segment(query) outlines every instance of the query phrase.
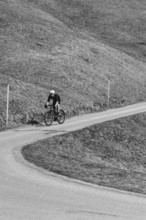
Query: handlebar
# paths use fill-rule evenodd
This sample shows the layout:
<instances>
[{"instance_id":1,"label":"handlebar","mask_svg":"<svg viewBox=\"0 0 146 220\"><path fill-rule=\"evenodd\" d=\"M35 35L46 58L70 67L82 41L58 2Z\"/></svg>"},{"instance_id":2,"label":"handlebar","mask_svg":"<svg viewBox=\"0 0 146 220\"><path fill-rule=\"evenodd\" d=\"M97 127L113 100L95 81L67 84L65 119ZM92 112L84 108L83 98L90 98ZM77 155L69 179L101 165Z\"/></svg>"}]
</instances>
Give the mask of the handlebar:
<instances>
[{"instance_id":1,"label":"handlebar","mask_svg":"<svg viewBox=\"0 0 146 220\"><path fill-rule=\"evenodd\" d=\"M50 104L48 106L46 102L44 106L46 108L50 107L50 108L54 106Z\"/></svg>"}]
</instances>

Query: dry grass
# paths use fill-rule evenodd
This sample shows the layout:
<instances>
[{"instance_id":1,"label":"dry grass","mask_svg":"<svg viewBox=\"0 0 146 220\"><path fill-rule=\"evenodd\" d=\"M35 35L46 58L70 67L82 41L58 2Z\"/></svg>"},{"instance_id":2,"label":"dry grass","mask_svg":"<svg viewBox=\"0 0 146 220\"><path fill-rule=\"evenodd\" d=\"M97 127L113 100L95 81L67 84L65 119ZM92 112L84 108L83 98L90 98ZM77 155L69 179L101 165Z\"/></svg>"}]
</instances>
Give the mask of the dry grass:
<instances>
[{"instance_id":1,"label":"dry grass","mask_svg":"<svg viewBox=\"0 0 146 220\"><path fill-rule=\"evenodd\" d=\"M22 153L25 159L34 164L45 169L62 175L103 186L113 187L119 189L146 194L146 165L145 161L146 157L146 114L141 114L132 116L104 123L63 135L51 138L26 146L22 149Z\"/></svg>"},{"instance_id":2,"label":"dry grass","mask_svg":"<svg viewBox=\"0 0 146 220\"><path fill-rule=\"evenodd\" d=\"M111 1L89 1L41 0L31 1L23 0L1 1L0 2L0 105L0 126L5 125L6 84L10 82L10 122L16 123L25 121L25 113L28 112L30 117L34 117L34 113L41 114L50 88L54 88L61 95L63 107L69 115L78 114L87 111L96 111L105 108L107 104L107 78L112 78L111 89L111 107L119 106L141 101L146 99L146 67L145 63L139 60L145 61L145 26L144 1ZM126 54L120 51L126 52Z\"/></svg>"},{"instance_id":3,"label":"dry grass","mask_svg":"<svg viewBox=\"0 0 146 220\"><path fill-rule=\"evenodd\" d=\"M105 43L111 46L119 49L141 60L146 61L146 16L145 12L146 2L143 0L121 0L123 1L115 0L104 1L100 0L75 0L71 1L65 0L57 0L53 1L53 6L50 0L48 4L49 8L43 8L43 2L41 7L46 11L50 11L49 9L53 7L54 3L56 1L55 10L56 13L53 12L51 13L70 27L79 29L85 31L85 30L92 34L95 39L100 40ZM48 1L43 1L46 5Z\"/></svg>"}]
</instances>

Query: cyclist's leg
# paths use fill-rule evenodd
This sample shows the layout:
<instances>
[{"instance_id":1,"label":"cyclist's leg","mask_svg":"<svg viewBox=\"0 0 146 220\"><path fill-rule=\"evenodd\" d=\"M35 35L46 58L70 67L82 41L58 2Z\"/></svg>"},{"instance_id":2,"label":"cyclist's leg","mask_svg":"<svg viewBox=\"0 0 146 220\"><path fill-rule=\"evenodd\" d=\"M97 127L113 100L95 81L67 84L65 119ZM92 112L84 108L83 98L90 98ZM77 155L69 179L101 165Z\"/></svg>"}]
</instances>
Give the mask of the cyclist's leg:
<instances>
[{"instance_id":1,"label":"cyclist's leg","mask_svg":"<svg viewBox=\"0 0 146 220\"><path fill-rule=\"evenodd\" d=\"M59 113L61 108L60 105L60 101L59 99L58 106L58 111Z\"/></svg>"},{"instance_id":2,"label":"cyclist's leg","mask_svg":"<svg viewBox=\"0 0 146 220\"><path fill-rule=\"evenodd\" d=\"M58 108L56 104L57 103L53 103L53 110L56 117L58 114Z\"/></svg>"},{"instance_id":3,"label":"cyclist's leg","mask_svg":"<svg viewBox=\"0 0 146 220\"><path fill-rule=\"evenodd\" d=\"M54 104L53 102L53 111L56 112L55 102Z\"/></svg>"},{"instance_id":4,"label":"cyclist's leg","mask_svg":"<svg viewBox=\"0 0 146 220\"><path fill-rule=\"evenodd\" d=\"M60 106L58 101L55 105L55 112L58 114L60 110Z\"/></svg>"},{"instance_id":5,"label":"cyclist's leg","mask_svg":"<svg viewBox=\"0 0 146 220\"><path fill-rule=\"evenodd\" d=\"M60 104L58 102L57 109L58 113L60 110Z\"/></svg>"},{"instance_id":6,"label":"cyclist's leg","mask_svg":"<svg viewBox=\"0 0 146 220\"><path fill-rule=\"evenodd\" d=\"M59 104L57 104L56 107L56 112L58 116L59 113Z\"/></svg>"}]
</instances>

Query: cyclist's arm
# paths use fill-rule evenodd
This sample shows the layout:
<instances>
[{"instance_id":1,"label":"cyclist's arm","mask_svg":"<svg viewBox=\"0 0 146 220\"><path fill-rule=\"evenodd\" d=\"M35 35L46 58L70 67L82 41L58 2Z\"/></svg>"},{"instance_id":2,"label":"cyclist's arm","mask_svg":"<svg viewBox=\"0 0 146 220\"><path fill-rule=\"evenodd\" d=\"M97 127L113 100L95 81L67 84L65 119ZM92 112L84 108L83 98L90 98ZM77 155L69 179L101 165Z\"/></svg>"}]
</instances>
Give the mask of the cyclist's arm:
<instances>
[{"instance_id":1,"label":"cyclist's arm","mask_svg":"<svg viewBox=\"0 0 146 220\"><path fill-rule=\"evenodd\" d=\"M60 104L60 96L58 95L56 95L56 103L57 105Z\"/></svg>"},{"instance_id":2,"label":"cyclist's arm","mask_svg":"<svg viewBox=\"0 0 146 220\"><path fill-rule=\"evenodd\" d=\"M50 96L49 94L48 99L46 103L46 105L49 105L50 103Z\"/></svg>"},{"instance_id":3,"label":"cyclist's arm","mask_svg":"<svg viewBox=\"0 0 146 220\"><path fill-rule=\"evenodd\" d=\"M50 101L51 98L49 94L47 102L51 102Z\"/></svg>"}]
</instances>

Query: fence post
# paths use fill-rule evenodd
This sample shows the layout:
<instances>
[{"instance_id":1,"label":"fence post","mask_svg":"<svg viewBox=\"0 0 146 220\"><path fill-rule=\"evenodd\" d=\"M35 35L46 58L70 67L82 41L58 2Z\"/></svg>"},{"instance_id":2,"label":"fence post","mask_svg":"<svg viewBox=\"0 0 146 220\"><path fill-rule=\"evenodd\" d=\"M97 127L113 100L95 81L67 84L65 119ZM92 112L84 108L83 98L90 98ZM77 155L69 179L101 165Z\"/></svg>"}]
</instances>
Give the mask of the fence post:
<instances>
[{"instance_id":1,"label":"fence post","mask_svg":"<svg viewBox=\"0 0 146 220\"><path fill-rule=\"evenodd\" d=\"M7 101L6 114L6 126L8 126L9 112L9 83L7 86Z\"/></svg>"}]
</instances>

